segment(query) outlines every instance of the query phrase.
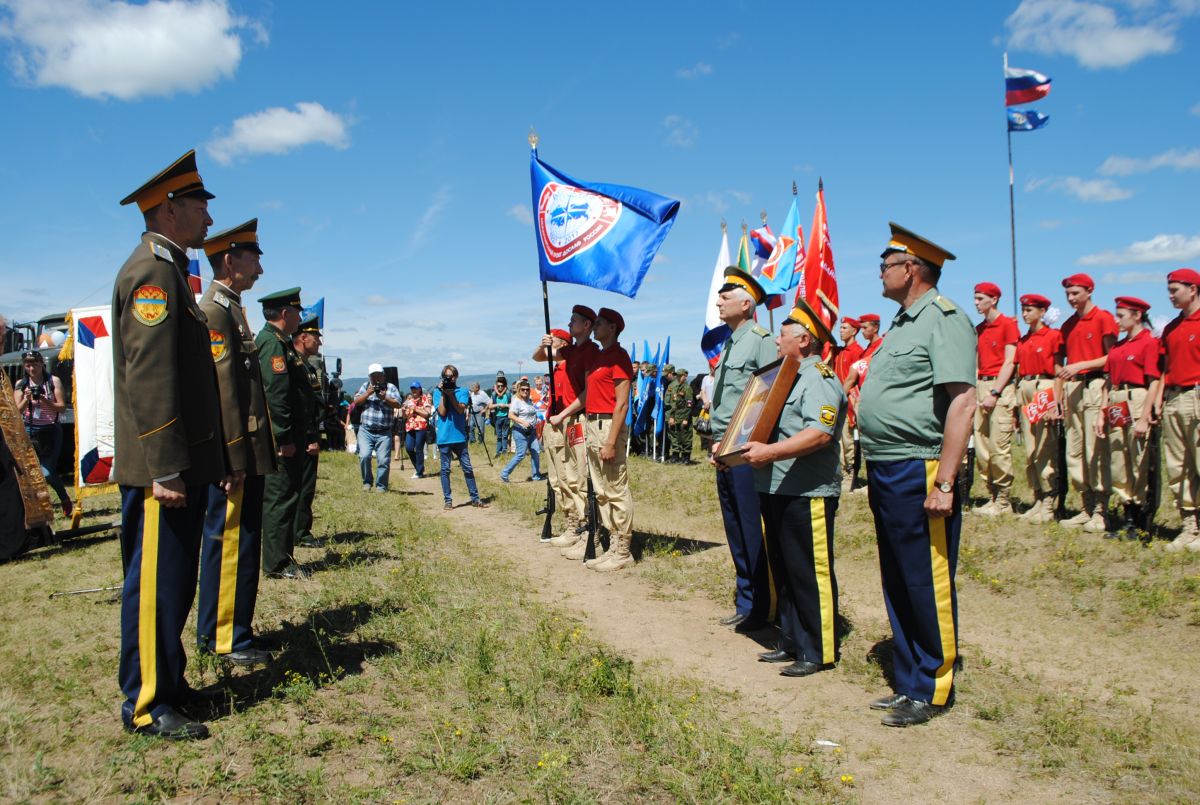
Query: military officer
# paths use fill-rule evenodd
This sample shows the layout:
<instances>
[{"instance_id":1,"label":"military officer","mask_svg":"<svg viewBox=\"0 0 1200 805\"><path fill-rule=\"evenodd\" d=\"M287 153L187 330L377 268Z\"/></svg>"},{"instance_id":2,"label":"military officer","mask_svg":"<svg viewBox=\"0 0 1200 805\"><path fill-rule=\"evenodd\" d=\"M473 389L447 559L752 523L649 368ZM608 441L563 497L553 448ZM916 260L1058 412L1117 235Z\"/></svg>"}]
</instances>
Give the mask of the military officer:
<instances>
[{"instance_id":1,"label":"military officer","mask_svg":"<svg viewBox=\"0 0 1200 805\"><path fill-rule=\"evenodd\" d=\"M965 313L936 289L944 261L954 258L953 254L893 222L891 240L881 256L882 295L902 305L872 363L863 387L859 418L861 442L867 462L869 501L874 516L885 602L893 632L895 694L871 702L872 709L884 710L883 724L900 727L923 723L952 703L958 640L955 577L962 515L955 482L971 431L975 405L975 331Z\"/></svg>"},{"instance_id":2,"label":"military officer","mask_svg":"<svg viewBox=\"0 0 1200 805\"><path fill-rule=\"evenodd\" d=\"M1055 423L1061 416L1057 403L1061 400L1061 381L1056 379L1056 373L1063 360L1063 346L1061 333L1044 322L1043 318L1051 303L1048 298L1037 294L1027 294L1020 297L1022 316L1029 328L1018 342L1015 357L1018 379L1018 401L1023 441L1026 451L1026 478L1034 497L1034 503L1020 518L1039 524L1054 521L1058 502L1058 480L1061 469L1058 465L1059 431ZM1027 407L1041 396L1052 396L1056 404L1035 421L1030 420Z\"/></svg>"},{"instance_id":3,"label":"military officer","mask_svg":"<svg viewBox=\"0 0 1200 805\"><path fill-rule=\"evenodd\" d=\"M682 417L677 419L679 431L679 440L678 461L682 464L692 464L691 455L693 440L693 429L694 419L692 412L696 402L696 394L689 382L688 369L677 369L677 380L681 387L681 394L686 396L687 403L686 407L680 406Z\"/></svg>"},{"instance_id":4,"label":"military officer","mask_svg":"<svg viewBox=\"0 0 1200 805\"><path fill-rule=\"evenodd\" d=\"M256 337L256 342L268 409L279 462L279 468L265 479L263 522L263 571L271 578L301 579L307 574L294 562L295 530L300 500L311 415L308 409L309 377L302 360L293 347L290 337L300 323L300 288L292 288L259 298L266 322Z\"/></svg>"},{"instance_id":5,"label":"military officer","mask_svg":"<svg viewBox=\"0 0 1200 805\"><path fill-rule=\"evenodd\" d=\"M668 442L667 461L674 463L687 463L690 456L691 437L690 418L692 399L691 390L686 381L686 372L681 375L672 364L666 364L663 369L665 378L670 377L670 382L664 391L665 395L663 415L666 419L666 433Z\"/></svg>"},{"instance_id":6,"label":"military officer","mask_svg":"<svg viewBox=\"0 0 1200 805\"><path fill-rule=\"evenodd\" d=\"M197 612L197 641L199 647L237 665L248 666L270 662L271 654L255 646L252 625L259 581L264 477L275 470L275 450L268 418L257 351L241 300L262 273L256 218L208 238L203 247L215 275L199 305L206 316L211 352L216 368L226 459L234 478L234 485L212 484L209 488L201 555L200 585Z\"/></svg>"},{"instance_id":7,"label":"military officer","mask_svg":"<svg viewBox=\"0 0 1200 805\"><path fill-rule=\"evenodd\" d=\"M120 712L126 730L173 739L207 738L208 728L178 712L188 694L182 634L196 590L200 542L211 483L234 483L225 463L217 383L206 320L189 286L187 248L201 248L211 221L206 208L211 195L198 175L194 151L188 152L121 201L122 205L137 203L147 230L117 275L112 295L115 425L115 479L120 486L122 531L129 559L121 600L121 638L119 680L125 699Z\"/></svg>"},{"instance_id":8,"label":"military officer","mask_svg":"<svg viewBox=\"0 0 1200 805\"><path fill-rule=\"evenodd\" d=\"M838 657L837 584L834 568L834 521L841 487L839 430L845 425L847 398L833 368L821 361L822 344L834 342L830 329L802 298L783 323L776 341L781 357L799 360L799 370L769 443L749 442L743 457L754 468L768 545L778 546L780 554L779 602L782 646L759 655L761 662L793 662L780 673L790 677L807 676L833 666Z\"/></svg>"},{"instance_id":9,"label":"military officer","mask_svg":"<svg viewBox=\"0 0 1200 805\"><path fill-rule=\"evenodd\" d=\"M307 384L302 386L301 395L307 412L304 454L301 458L303 465L300 488L300 502L298 506L295 533L296 544L302 547L314 548L320 546L312 533L313 513L312 509L317 482L319 455L319 426L323 411L321 386L318 372L308 359L319 354L322 337L319 318L316 314L311 314L302 320L292 338L293 347L300 358L307 377Z\"/></svg>"},{"instance_id":10,"label":"military officer","mask_svg":"<svg viewBox=\"0 0 1200 805\"><path fill-rule=\"evenodd\" d=\"M754 308L765 300L766 294L756 280L744 271L732 266L724 269L725 283L719 288L717 307L719 316L732 332L723 345L714 380L711 420L713 443L710 461L716 469L716 486L727 538L736 573L735 612L719 622L742 632L760 629L776 618L776 602L763 535L759 498L754 486L754 470L747 463L728 468L718 465L716 457L732 415L752 374L776 360L777 352L770 332L754 322Z\"/></svg>"},{"instance_id":11,"label":"military officer","mask_svg":"<svg viewBox=\"0 0 1200 805\"><path fill-rule=\"evenodd\" d=\"M974 301L976 309L984 318L976 327L977 341L977 358L976 409L974 427L974 442L979 470L985 481L990 502L974 509L977 514L993 516L1013 513L1010 497L1013 475L1011 444L1015 403L1015 391L1010 383L1015 369L1014 362L1019 335L1015 321L1000 312L997 306L1001 295L999 286L991 282L982 282L975 285Z\"/></svg>"},{"instance_id":12,"label":"military officer","mask_svg":"<svg viewBox=\"0 0 1200 805\"><path fill-rule=\"evenodd\" d=\"M1179 268L1167 276L1167 288L1172 304L1181 313L1165 327L1162 337L1164 381L1160 393L1163 424L1162 438L1167 485L1172 491L1182 522L1180 535L1166 547L1172 551L1200 551L1200 525L1197 521L1197 513L1200 506L1200 443L1197 438L1200 427L1200 272L1190 268Z\"/></svg>"}]
</instances>

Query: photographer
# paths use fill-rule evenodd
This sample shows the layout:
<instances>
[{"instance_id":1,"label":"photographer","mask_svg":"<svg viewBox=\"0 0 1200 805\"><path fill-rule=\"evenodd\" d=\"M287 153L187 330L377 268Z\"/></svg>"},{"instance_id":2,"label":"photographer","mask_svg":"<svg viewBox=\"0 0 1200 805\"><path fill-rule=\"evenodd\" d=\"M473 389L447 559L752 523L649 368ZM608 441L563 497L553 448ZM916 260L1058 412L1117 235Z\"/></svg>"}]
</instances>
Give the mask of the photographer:
<instances>
[{"instance_id":1,"label":"photographer","mask_svg":"<svg viewBox=\"0 0 1200 805\"><path fill-rule=\"evenodd\" d=\"M358 451L364 491L387 492L391 455L393 422L397 411L401 406L400 394L397 388L386 381L382 365L374 363L368 367L369 379L360 388L352 404L362 413L358 430ZM371 462L373 454L376 462L373 482Z\"/></svg>"},{"instance_id":2,"label":"photographer","mask_svg":"<svg viewBox=\"0 0 1200 805\"><path fill-rule=\"evenodd\" d=\"M42 472L48 483L58 495L65 516L70 516L73 507L63 482L57 475L56 468L62 444L62 432L58 423L59 416L66 406L63 388L60 380L46 371L43 354L31 349L23 355L24 376L18 381L14 389L14 401L23 419L26 431L37 453Z\"/></svg>"},{"instance_id":3,"label":"photographer","mask_svg":"<svg viewBox=\"0 0 1200 805\"><path fill-rule=\"evenodd\" d=\"M458 369L452 365L446 365L441 372L441 383L434 391L432 401L435 408L435 420L436 437L440 458L440 477L444 500L444 509L449 510L453 508L450 480L451 463L454 458L458 459L463 472L472 506L479 508L488 508L480 499L467 446L467 433L466 416L471 397L466 389L457 387Z\"/></svg>"}]
</instances>

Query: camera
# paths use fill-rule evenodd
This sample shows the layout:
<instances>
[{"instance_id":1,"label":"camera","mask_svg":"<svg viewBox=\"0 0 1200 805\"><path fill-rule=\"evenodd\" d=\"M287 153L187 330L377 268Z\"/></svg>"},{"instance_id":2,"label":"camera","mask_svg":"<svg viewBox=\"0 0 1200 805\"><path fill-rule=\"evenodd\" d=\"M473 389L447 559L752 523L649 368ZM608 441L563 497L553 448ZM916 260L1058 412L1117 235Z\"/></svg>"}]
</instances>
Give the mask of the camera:
<instances>
[{"instance_id":1,"label":"camera","mask_svg":"<svg viewBox=\"0 0 1200 805\"><path fill-rule=\"evenodd\" d=\"M457 388L456 383L456 379L452 374L442 375L441 384L441 388L445 391L449 392L454 390Z\"/></svg>"},{"instance_id":2,"label":"camera","mask_svg":"<svg viewBox=\"0 0 1200 805\"><path fill-rule=\"evenodd\" d=\"M44 391L41 386L33 385L31 383L30 390L32 400L37 401L41 400L44 396Z\"/></svg>"},{"instance_id":3,"label":"camera","mask_svg":"<svg viewBox=\"0 0 1200 805\"><path fill-rule=\"evenodd\" d=\"M385 381L380 381L372 384L372 392L381 395L385 394L387 389L387 385Z\"/></svg>"}]
</instances>

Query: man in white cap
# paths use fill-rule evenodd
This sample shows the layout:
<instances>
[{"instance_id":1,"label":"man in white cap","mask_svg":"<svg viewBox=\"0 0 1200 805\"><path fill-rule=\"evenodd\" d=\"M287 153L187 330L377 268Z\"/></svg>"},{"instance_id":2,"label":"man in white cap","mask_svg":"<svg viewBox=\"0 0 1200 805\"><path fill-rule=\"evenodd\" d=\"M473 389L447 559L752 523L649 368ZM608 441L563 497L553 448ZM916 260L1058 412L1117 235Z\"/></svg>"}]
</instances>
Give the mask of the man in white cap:
<instances>
[{"instance_id":1,"label":"man in white cap","mask_svg":"<svg viewBox=\"0 0 1200 805\"><path fill-rule=\"evenodd\" d=\"M381 363L371 363L368 369L369 378L359 389L353 403L361 413L361 422L358 432L358 451L364 491L387 492L392 443L392 427L396 411L401 407L401 398L398 388L387 381ZM372 475L371 460L373 455L377 464Z\"/></svg>"}]
</instances>

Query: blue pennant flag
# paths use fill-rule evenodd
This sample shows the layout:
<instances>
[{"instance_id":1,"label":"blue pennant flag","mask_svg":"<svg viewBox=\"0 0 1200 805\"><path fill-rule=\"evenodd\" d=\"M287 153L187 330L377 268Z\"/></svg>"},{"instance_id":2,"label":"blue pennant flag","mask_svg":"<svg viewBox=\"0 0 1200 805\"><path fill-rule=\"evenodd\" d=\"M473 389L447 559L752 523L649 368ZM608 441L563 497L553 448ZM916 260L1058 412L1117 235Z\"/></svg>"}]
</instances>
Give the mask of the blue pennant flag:
<instances>
[{"instance_id":1,"label":"blue pennant flag","mask_svg":"<svg viewBox=\"0 0 1200 805\"><path fill-rule=\"evenodd\" d=\"M314 314L318 317L318 327L323 330L325 325L324 320L324 298L322 297L310 306L306 307L302 307L300 319L302 320Z\"/></svg>"},{"instance_id":2,"label":"blue pennant flag","mask_svg":"<svg viewBox=\"0 0 1200 805\"><path fill-rule=\"evenodd\" d=\"M1029 109L1024 110L1008 109L1007 114L1009 131L1032 131L1037 130L1047 125L1049 119L1048 115Z\"/></svg>"},{"instance_id":3,"label":"blue pennant flag","mask_svg":"<svg viewBox=\"0 0 1200 805\"><path fill-rule=\"evenodd\" d=\"M531 176L534 223L538 248L541 280L578 284L613 292L634 298L658 250L673 225L680 202L651 192L621 185L582 182L559 172L539 159L536 152L531 152Z\"/></svg>"},{"instance_id":4,"label":"blue pennant flag","mask_svg":"<svg viewBox=\"0 0 1200 805\"><path fill-rule=\"evenodd\" d=\"M669 335L661 357L657 362L657 369L655 377L655 407L654 414L656 434L661 434L663 430L665 417L663 415L664 402L663 397L663 367L669 362L670 340Z\"/></svg>"}]
</instances>

